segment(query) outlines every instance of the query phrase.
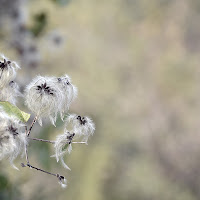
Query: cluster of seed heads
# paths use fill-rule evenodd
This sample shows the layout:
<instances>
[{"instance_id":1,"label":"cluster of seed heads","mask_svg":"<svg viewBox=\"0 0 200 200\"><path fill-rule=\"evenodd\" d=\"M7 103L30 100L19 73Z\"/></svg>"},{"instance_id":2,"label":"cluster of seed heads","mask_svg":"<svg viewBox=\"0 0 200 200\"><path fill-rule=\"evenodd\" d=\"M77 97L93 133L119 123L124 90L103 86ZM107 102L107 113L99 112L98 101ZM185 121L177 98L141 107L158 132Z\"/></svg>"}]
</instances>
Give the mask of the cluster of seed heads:
<instances>
[{"instance_id":1,"label":"cluster of seed heads","mask_svg":"<svg viewBox=\"0 0 200 200\"><path fill-rule=\"evenodd\" d=\"M62 187L66 187L66 180L63 176L45 171L30 164L28 157L28 151L27 146L31 139L33 140L52 143L54 147L55 154L50 157L55 157L57 162L61 161L63 168L70 169L64 161L64 155L71 152L73 143L78 143L87 144L89 136L93 134L95 129L95 126L92 120L86 116L81 117L80 115L68 113L71 103L77 98L77 88L72 84L71 79L68 75L58 77L38 76L31 81L26 87L23 95L19 92L19 88L15 82L16 72L19 67L16 62L11 61L2 55L0 63L0 101L6 101L15 104L17 96L23 96L26 105L35 116L31 126L27 130L27 125L21 121L16 116L7 114L3 107L0 107L0 161L4 158L8 158L13 167L17 169L13 162L16 157L21 154L26 156L26 164L22 163L21 167L28 167L54 176L58 178L58 180ZM29 136L36 121L42 126L42 118L49 118L54 127L59 113L65 125L64 132L56 137L54 141L32 138Z\"/></svg>"}]
</instances>

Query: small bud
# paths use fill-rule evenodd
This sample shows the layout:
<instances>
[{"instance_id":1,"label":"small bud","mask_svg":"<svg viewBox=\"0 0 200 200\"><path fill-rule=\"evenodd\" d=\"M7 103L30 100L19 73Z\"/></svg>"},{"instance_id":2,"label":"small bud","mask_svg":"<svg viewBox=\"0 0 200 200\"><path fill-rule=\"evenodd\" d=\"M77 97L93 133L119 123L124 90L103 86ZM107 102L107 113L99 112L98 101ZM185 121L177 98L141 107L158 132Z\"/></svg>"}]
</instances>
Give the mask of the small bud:
<instances>
[{"instance_id":1,"label":"small bud","mask_svg":"<svg viewBox=\"0 0 200 200\"><path fill-rule=\"evenodd\" d=\"M67 186L67 181L64 176L60 176L58 173L57 176L59 183L60 184L62 188L66 188Z\"/></svg>"},{"instance_id":2,"label":"small bud","mask_svg":"<svg viewBox=\"0 0 200 200\"><path fill-rule=\"evenodd\" d=\"M25 167L27 166L23 163L21 163L21 167Z\"/></svg>"}]
</instances>

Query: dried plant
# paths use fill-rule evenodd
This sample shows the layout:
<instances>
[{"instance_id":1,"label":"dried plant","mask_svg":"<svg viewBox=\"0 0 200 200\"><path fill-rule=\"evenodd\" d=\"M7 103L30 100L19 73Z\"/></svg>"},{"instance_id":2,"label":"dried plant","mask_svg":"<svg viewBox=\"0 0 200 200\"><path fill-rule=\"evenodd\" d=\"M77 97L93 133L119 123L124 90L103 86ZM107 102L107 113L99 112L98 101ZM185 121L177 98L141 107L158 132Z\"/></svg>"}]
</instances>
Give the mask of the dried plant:
<instances>
[{"instance_id":1,"label":"dried plant","mask_svg":"<svg viewBox=\"0 0 200 200\"><path fill-rule=\"evenodd\" d=\"M89 136L93 134L95 129L95 126L92 120L88 117L81 117L80 115L68 113L70 105L77 98L77 89L71 82L71 78L67 75L56 77L38 76L31 81L26 87L24 93L24 98L25 104L35 115L34 119L30 127L28 129L26 124L30 116L30 115L20 110L15 105L17 96L23 96L19 91L17 83L14 80L16 76L16 71L20 68L16 62L11 61L3 55L0 64L0 138L0 161L6 157L9 158L11 164L15 169L19 169L13 164L14 159L21 154L26 156L26 164L22 163L21 166L37 170L56 177L59 183L62 187L66 187L67 183L65 177L60 175L57 173L51 173L30 164L28 156L28 145L31 140L53 144L56 154L51 156L56 158L57 162L60 160L64 168L70 169L64 161L64 154L72 152L72 144L87 144ZM58 114L60 114L62 120L64 121L65 125L64 133L56 137L55 141L46 140L30 137L34 125L37 121L42 127L42 119L48 117L54 126L57 119Z\"/></svg>"}]
</instances>

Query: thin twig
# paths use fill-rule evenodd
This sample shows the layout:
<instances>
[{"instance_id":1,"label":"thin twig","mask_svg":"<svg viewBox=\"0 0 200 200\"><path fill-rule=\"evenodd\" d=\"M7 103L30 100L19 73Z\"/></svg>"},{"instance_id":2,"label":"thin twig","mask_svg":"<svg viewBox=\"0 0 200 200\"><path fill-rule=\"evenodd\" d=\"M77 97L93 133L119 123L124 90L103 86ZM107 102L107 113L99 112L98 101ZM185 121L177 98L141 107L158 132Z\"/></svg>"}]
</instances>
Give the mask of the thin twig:
<instances>
[{"instance_id":1,"label":"thin twig","mask_svg":"<svg viewBox=\"0 0 200 200\"><path fill-rule=\"evenodd\" d=\"M26 147L28 147L26 143L25 147L25 151L26 161L29 165L28 152L28 148ZM27 136L27 125L25 128L26 134Z\"/></svg>"},{"instance_id":2,"label":"thin twig","mask_svg":"<svg viewBox=\"0 0 200 200\"><path fill-rule=\"evenodd\" d=\"M55 144L55 141L47 140L36 138L27 137L29 138L29 139L37 141L45 142L53 144ZM72 142L70 143L79 144L88 144L85 142Z\"/></svg>"},{"instance_id":3,"label":"thin twig","mask_svg":"<svg viewBox=\"0 0 200 200\"><path fill-rule=\"evenodd\" d=\"M36 116L33 121L30 127L28 133L27 131L27 136L29 136L32 129L37 120L37 116Z\"/></svg>"},{"instance_id":4,"label":"thin twig","mask_svg":"<svg viewBox=\"0 0 200 200\"><path fill-rule=\"evenodd\" d=\"M58 175L50 172L48 172L39 168L33 166L29 164L26 165L29 167L29 168L37 170L48 174L53 176L57 176Z\"/></svg>"},{"instance_id":5,"label":"thin twig","mask_svg":"<svg viewBox=\"0 0 200 200\"><path fill-rule=\"evenodd\" d=\"M61 175L52 173L44 170L37 167L35 167L28 163L26 165L23 163L21 163L21 166L24 167L29 167L30 169L34 169L38 171L40 171L49 175L51 175L57 177L60 183L62 184L62 181L66 180L65 179L65 177Z\"/></svg>"},{"instance_id":6,"label":"thin twig","mask_svg":"<svg viewBox=\"0 0 200 200\"><path fill-rule=\"evenodd\" d=\"M36 138L32 138L28 137L29 139L37 141L45 142L54 144L56 142L54 141L47 140Z\"/></svg>"},{"instance_id":7,"label":"thin twig","mask_svg":"<svg viewBox=\"0 0 200 200\"><path fill-rule=\"evenodd\" d=\"M23 163L22 162L22 167L26 167L26 166L30 168L30 169L34 169L40 171L44 173L46 173L53 176L57 176L58 175L50 172L48 172L39 168L35 167L28 163L26 165Z\"/></svg>"},{"instance_id":8,"label":"thin twig","mask_svg":"<svg viewBox=\"0 0 200 200\"><path fill-rule=\"evenodd\" d=\"M26 144L25 146L25 150L26 160L27 164L29 164L28 153L28 149Z\"/></svg>"}]
</instances>

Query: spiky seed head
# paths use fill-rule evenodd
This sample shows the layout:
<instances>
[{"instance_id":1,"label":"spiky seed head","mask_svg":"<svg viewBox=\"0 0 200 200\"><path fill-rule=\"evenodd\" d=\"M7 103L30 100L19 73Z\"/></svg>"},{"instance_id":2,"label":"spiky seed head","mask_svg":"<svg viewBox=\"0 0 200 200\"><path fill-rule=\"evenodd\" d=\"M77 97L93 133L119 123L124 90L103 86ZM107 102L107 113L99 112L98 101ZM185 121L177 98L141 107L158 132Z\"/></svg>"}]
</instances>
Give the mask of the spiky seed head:
<instances>
[{"instance_id":1,"label":"spiky seed head","mask_svg":"<svg viewBox=\"0 0 200 200\"><path fill-rule=\"evenodd\" d=\"M45 117L49 117L51 123L55 125L56 117L57 119L57 114L61 109L62 104L64 97L62 92L58 85L54 83L55 78L51 77L46 77L38 76L34 79L33 79L31 83L26 87L25 92L25 102L28 107L33 113L37 115L40 124L42 124L42 118Z\"/></svg>"}]
</instances>

